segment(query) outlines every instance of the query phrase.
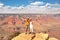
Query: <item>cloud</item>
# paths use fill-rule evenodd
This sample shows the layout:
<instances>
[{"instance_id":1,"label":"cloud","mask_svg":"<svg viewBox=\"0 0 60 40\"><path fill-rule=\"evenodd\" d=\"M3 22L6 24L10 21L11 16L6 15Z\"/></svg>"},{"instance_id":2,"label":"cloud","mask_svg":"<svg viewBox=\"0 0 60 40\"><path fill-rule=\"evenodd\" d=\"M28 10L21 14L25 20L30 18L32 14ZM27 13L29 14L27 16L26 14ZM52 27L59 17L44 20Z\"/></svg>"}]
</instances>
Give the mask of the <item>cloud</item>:
<instances>
[{"instance_id":1,"label":"cloud","mask_svg":"<svg viewBox=\"0 0 60 40\"><path fill-rule=\"evenodd\" d=\"M27 13L34 14L39 13L39 14L43 13L41 14L55 14L60 13L60 4L54 3L56 4L46 3L46 4L43 2L38 1L34 2L29 4L30 5L24 6L23 5L18 7L6 6L2 6L5 4L1 4L0 13L20 13L29 14ZM44 4L46 5L43 5ZM42 5L44 6L41 6Z\"/></svg>"},{"instance_id":2,"label":"cloud","mask_svg":"<svg viewBox=\"0 0 60 40\"><path fill-rule=\"evenodd\" d=\"M37 5L37 6L45 3L41 2L37 1L37 2L32 3L29 5Z\"/></svg>"},{"instance_id":3,"label":"cloud","mask_svg":"<svg viewBox=\"0 0 60 40\"><path fill-rule=\"evenodd\" d=\"M2 3L0 3L0 7L1 7L5 4Z\"/></svg>"}]
</instances>

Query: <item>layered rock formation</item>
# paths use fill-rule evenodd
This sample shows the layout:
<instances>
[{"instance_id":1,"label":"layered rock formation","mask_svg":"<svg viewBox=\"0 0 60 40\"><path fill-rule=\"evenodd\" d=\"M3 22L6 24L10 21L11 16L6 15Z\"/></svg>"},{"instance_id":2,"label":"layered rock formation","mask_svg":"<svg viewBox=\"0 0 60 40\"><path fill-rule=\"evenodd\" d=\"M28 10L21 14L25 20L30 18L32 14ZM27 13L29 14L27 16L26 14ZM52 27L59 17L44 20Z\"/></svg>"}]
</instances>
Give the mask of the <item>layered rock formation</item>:
<instances>
[{"instance_id":1,"label":"layered rock formation","mask_svg":"<svg viewBox=\"0 0 60 40\"><path fill-rule=\"evenodd\" d=\"M28 18L26 17L30 17L31 18L33 22L34 30L35 33L42 32L46 32L47 31L50 37L54 36L55 37L58 39L60 39L60 30L59 32L60 28L60 15L55 16L57 15L53 16L55 15L9 15L5 14L7 15L3 15L1 16L0 14L0 34L4 36L2 37L4 37L12 33L17 32L21 32L19 33L25 32L26 28L25 24L24 24L26 19Z\"/></svg>"}]
</instances>

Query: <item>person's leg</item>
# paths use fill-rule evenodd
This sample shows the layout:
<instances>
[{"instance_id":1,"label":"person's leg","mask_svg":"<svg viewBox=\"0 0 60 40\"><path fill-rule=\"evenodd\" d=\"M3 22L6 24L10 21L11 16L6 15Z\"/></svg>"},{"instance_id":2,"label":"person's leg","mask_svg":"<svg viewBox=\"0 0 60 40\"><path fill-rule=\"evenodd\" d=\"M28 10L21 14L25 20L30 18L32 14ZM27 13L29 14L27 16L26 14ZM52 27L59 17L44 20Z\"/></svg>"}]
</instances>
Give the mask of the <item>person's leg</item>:
<instances>
[{"instance_id":1,"label":"person's leg","mask_svg":"<svg viewBox=\"0 0 60 40\"><path fill-rule=\"evenodd\" d=\"M30 33L33 33L33 27L34 26L30 25Z\"/></svg>"},{"instance_id":2,"label":"person's leg","mask_svg":"<svg viewBox=\"0 0 60 40\"><path fill-rule=\"evenodd\" d=\"M33 28L32 26L31 31L33 34Z\"/></svg>"},{"instance_id":3,"label":"person's leg","mask_svg":"<svg viewBox=\"0 0 60 40\"><path fill-rule=\"evenodd\" d=\"M28 25L26 28L26 33L29 33L30 30Z\"/></svg>"},{"instance_id":4,"label":"person's leg","mask_svg":"<svg viewBox=\"0 0 60 40\"><path fill-rule=\"evenodd\" d=\"M33 33L33 28L32 26L31 32Z\"/></svg>"},{"instance_id":5,"label":"person's leg","mask_svg":"<svg viewBox=\"0 0 60 40\"><path fill-rule=\"evenodd\" d=\"M28 26L26 26L26 34L28 30Z\"/></svg>"}]
</instances>

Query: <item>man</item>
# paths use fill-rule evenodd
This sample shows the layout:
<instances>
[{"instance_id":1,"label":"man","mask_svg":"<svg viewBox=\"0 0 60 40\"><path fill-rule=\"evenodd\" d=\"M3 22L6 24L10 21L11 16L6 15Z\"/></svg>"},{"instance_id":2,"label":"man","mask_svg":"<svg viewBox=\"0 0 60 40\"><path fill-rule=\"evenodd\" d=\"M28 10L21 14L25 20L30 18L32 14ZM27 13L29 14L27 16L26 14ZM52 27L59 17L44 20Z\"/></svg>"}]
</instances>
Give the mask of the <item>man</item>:
<instances>
[{"instance_id":1,"label":"man","mask_svg":"<svg viewBox=\"0 0 60 40\"><path fill-rule=\"evenodd\" d=\"M28 17L25 24L26 26L26 33L29 32L30 32L30 27L29 29L30 23L30 19Z\"/></svg>"}]
</instances>

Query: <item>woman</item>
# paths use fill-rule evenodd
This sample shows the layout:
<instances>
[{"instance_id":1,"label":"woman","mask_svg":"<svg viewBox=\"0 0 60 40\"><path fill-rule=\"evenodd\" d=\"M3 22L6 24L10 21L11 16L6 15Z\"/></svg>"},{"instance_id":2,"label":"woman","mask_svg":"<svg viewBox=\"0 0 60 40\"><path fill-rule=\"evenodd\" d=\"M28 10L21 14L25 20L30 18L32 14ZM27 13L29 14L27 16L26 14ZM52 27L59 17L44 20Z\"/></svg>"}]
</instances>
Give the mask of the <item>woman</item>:
<instances>
[{"instance_id":1,"label":"woman","mask_svg":"<svg viewBox=\"0 0 60 40\"><path fill-rule=\"evenodd\" d=\"M30 32L33 33L33 24L31 20L30 23Z\"/></svg>"}]
</instances>

